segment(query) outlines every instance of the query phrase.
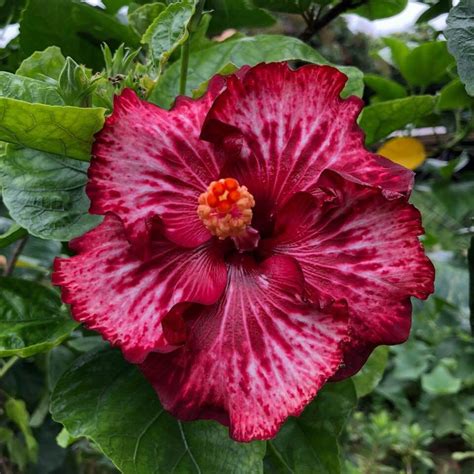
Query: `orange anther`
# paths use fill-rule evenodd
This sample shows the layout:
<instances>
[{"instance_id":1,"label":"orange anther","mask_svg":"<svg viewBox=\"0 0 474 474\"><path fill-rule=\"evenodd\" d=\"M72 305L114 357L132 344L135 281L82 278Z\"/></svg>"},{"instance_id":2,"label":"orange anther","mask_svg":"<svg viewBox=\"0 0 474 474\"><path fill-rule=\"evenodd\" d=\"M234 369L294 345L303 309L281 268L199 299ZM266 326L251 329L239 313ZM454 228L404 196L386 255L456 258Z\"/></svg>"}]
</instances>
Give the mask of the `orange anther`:
<instances>
[{"instance_id":1,"label":"orange anther","mask_svg":"<svg viewBox=\"0 0 474 474\"><path fill-rule=\"evenodd\" d=\"M240 199L241 195L239 191L235 190L232 190L228 195L228 200L233 201L231 202L236 202Z\"/></svg>"},{"instance_id":2,"label":"orange anther","mask_svg":"<svg viewBox=\"0 0 474 474\"><path fill-rule=\"evenodd\" d=\"M227 178L223 181L225 182L225 186L228 191L232 191L236 190L239 186L239 184L237 180L232 178Z\"/></svg>"},{"instance_id":3,"label":"orange anther","mask_svg":"<svg viewBox=\"0 0 474 474\"><path fill-rule=\"evenodd\" d=\"M218 198L214 195L215 194L210 193L207 196L207 204L212 208L218 207L217 206L219 202Z\"/></svg>"},{"instance_id":4,"label":"orange anther","mask_svg":"<svg viewBox=\"0 0 474 474\"><path fill-rule=\"evenodd\" d=\"M212 187L212 191L214 195L219 196L221 196L226 190L223 183L219 182L216 182Z\"/></svg>"},{"instance_id":5,"label":"orange anther","mask_svg":"<svg viewBox=\"0 0 474 474\"><path fill-rule=\"evenodd\" d=\"M226 200L220 202L217 208L218 212L222 213L223 214L227 213L232 208L232 204L230 201Z\"/></svg>"}]
</instances>

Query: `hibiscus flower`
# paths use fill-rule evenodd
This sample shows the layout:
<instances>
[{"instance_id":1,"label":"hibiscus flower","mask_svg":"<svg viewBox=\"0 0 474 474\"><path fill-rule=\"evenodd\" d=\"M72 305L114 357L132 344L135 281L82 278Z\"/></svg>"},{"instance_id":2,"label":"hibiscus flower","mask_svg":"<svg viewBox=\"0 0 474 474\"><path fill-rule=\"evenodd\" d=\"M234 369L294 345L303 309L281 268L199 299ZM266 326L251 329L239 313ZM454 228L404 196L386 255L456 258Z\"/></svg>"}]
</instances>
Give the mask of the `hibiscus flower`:
<instances>
[{"instance_id":1,"label":"hibiscus flower","mask_svg":"<svg viewBox=\"0 0 474 474\"><path fill-rule=\"evenodd\" d=\"M231 437L239 441L272 438L289 415L298 415L327 381L347 377L358 371L376 345L401 343L408 337L411 318L410 297L426 298L433 290L434 271L417 238L422 232L419 212L407 202L413 183L413 173L365 150L363 134L355 122L363 103L357 98L340 99L347 77L333 67L308 65L292 71L285 62L246 67L228 79L218 76L211 81L207 94L197 101L180 96L170 111L140 100L130 89L115 99L115 108L95 142L87 189L93 213L106 216L101 225L70 243L77 256L56 261L53 282L62 287L63 301L71 305L73 317L120 348L128 361L138 364L166 409L181 420L214 419L229 426Z\"/></svg>"}]
</instances>

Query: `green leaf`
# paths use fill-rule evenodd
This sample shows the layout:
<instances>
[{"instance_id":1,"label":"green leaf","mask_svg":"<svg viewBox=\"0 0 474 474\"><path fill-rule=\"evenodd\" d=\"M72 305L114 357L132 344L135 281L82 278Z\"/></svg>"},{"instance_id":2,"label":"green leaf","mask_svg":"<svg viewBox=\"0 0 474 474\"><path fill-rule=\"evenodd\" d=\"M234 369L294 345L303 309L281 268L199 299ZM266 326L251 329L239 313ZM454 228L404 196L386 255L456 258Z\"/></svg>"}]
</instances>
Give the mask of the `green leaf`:
<instances>
[{"instance_id":1,"label":"green leaf","mask_svg":"<svg viewBox=\"0 0 474 474\"><path fill-rule=\"evenodd\" d=\"M407 92L405 88L400 84L390 79L380 76L373 74L364 74L364 82L366 86L367 86L375 92L377 97L378 98L383 101L396 99L403 98L407 96Z\"/></svg>"},{"instance_id":2,"label":"green leaf","mask_svg":"<svg viewBox=\"0 0 474 474\"><path fill-rule=\"evenodd\" d=\"M422 388L427 392L436 395L447 395L457 393L461 388L461 380L453 376L445 365L441 361L440 364L435 367L433 371L422 376Z\"/></svg>"},{"instance_id":3,"label":"green leaf","mask_svg":"<svg viewBox=\"0 0 474 474\"><path fill-rule=\"evenodd\" d=\"M303 13L308 9L311 4L313 0L253 0L254 4L259 7L274 11L286 13Z\"/></svg>"},{"instance_id":4,"label":"green leaf","mask_svg":"<svg viewBox=\"0 0 474 474\"><path fill-rule=\"evenodd\" d=\"M27 231L17 224L13 224L6 232L0 235L0 248L6 247L12 243L27 235Z\"/></svg>"},{"instance_id":5,"label":"green leaf","mask_svg":"<svg viewBox=\"0 0 474 474\"><path fill-rule=\"evenodd\" d=\"M38 451L38 446L29 425L29 415L24 401L12 398L8 398L4 406L7 417L17 425L24 437L28 453L29 461L36 462Z\"/></svg>"},{"instance_id":6,"label":"green leaf","mask_svg":"<svg viewBox=\"0 0 474 474\"><path fill-rule=\"evenodd\" d=\"M392 37L388 37L383 40L384 42L390 50L391 56L392 61L394 66L398 68L399 70L404 67L404 65L406 58L410 52L410 48L406 44L405 42L397 38Z\"/></svg>"},{"instance_id":7,"label":"green leaf","mask_svg":"<svg viewBox=\"0 0 474 474\"><path fill-rule=\"evenodd\" d=\"M436 97L425 95L423 96L414 96L377 103L364 108L360 118L359 123L366 134L366 143L370 145L386 137L391 133L397 130L403 129L408 124L414 123L419 119L433 112L436 101Z\"/></svg>"},{"instance_id":8,"label":"green leaf","mask_svg":"<svg viewBox=\"0 0 474 474\"><path fill-rule=\"evenodd\" d=\"M258 35L251 37L242 37L215 44L205 49L191 53L189 63L189 73L186 92L189 95L203 83L206 82L228 64L231 63L238 67L245 65L253 66L261 62L284 61L298 60L318 64L329 64L326 60L315 50L298 39L279 35ZM179 63L173 63L167 69L149 98L149 100L168 109L178 94L180 67ZM340 67L339 69L349 76L349 81L344 92L361 94L363 89L363 75L358 69L350 67Z\"/></svg>"},{"instance_id":9,"label":"green leaf","mask_svg":"<svg viewBox=\"0 0 474 474\"><path fill-rule=\"evenodd\" d=\"M394 364L394 369L390 376L398 381L413 380L417 380L426 370L432 357L431 350L428 345L412 337L407 343L399 346L392 347L391 351L397 355L393 358Z\"/></svg>"},{"instance_id":10,"label":"green leaf","mask_svg":"<svg viewBox=\"0 0 474 474\"><path fill-rule=\"evenodd\" d=\"M90 151L94 134L103 127L105 109L99 108L90 108L66 107L38 104L33 104L10 98L0 97L0 140L34 149L66 156L86 161L90 160Z\"/></svg>"},{"instance_id":11,"label":"green leaf","mask_svg":"<svg viewBox=\"0 0 474 474\"><path fill-rule=\"evenodd\" d=\"M390 17L395 15L403 11L407 7L408 0L368 0L368 2L352 11L352 13L362 16L371 20L375 20Z\"/></svg>"},{"instance_id":12,"label":"green leaf","mask_svg":"<svg viewBox=\"0 0 474 474\"><path fill-rule=\"evenodd\" d=\"M474 96L474 76L472 73L474 69L474 23L472 20L474 16L474 2L471 0L461 0L450 12L447 21L447 27L445 33L448 40L448 46L449 50L456 60L458 69L459 76L464 84L469 95Z\"/></svg>"},{"instance_id":13,"label":"green leaf","mask_svg":"<svg viewBox=\"0 0 474 474\"><path fill-rule=\"evenodd\" d=\"M60 47L64 55L70 56L79 62L99 70L103 65L100 44L105 41L113 48L118 47L122 42L134 47L138 45L138 38L128 26L122 24L112 16L107 14L101 10L80 2L71 0L29 0L20 22L20 44L25 54L29 55L35 51L53 45Z\"/></svg>"},{"instance_id":14,"label":"green leaf","mask_svg":"<svg viewBox=\"0 0 474 474\"><path fill-rule=\"evenodd\" d=\"M213 34L219 33L228 28L258 28L272 26L275 22L275 18L268 12L258 7L257 2L250 0L208 0L206 3L206 8L212 11L212 17L209 31Z\"/></svg>"},{"instance_id":15,"label":"green leaf","mask_svg":"<svg viewBox=\"0 0 474 474\"><path fill-rule=\"evenodd\" d=\"M51 46L42 51L36 51L29 57L22 62L16 73L17 75L52 83L54 84L58 79L65 62L65 59L60 50L57 46Z\"/></svg>"},{"instance_id":16,"label":"green leaf","mask_svg":"<svg viewBox=\"0 0 474 474\"><path fill-rule=\"evenodd\" d=\"M59 380L52 395L51 410L54 419L64 425L72 437L84 436L94 441L124 474L148 474L153 472L206 473L262 473L262 461L266 444L259 442L240 444L229 439L227 429L212 421L179 422L163 410L156 395L135 366L126 364L118 351L108 351L96 354L87 354L76 361Z\"/></svg>"},{"instance_id":17,"label":"green leaf","mask_svg":"<svg viewBox=\"0 0 474 474\"><path fill-rule=\"evenodd\" d=\"M417 24L426 23L435 18L436 18L442 14L448 13L452 6L452 0L438 0L435 4L422 13L416 22Z\"/></svg>"},{"instance_id":18,"label":"green leaf","mask_svg":"<svg viewBox=\"0 0 474 474\"><path fill-rule=\"evenodd\" d=\"M473 99L467 94L464 86L460 79L456 78L440 90L440 96L438 101L437 108L442 111L449 110L465 109L471 107L474 103Z\"/></svg>"},{"instance_id":19,"label":"green leaf","mask_svg":"<svg viewBox=\"0 0 474 474\"><path fill-rule=\"evenodd\" d=\"M364 366L352 379L355 385L357 396L360 398L365 396L372 392L379 383L384 373L388 359L388 347L384 346L379 346L373 352Z\"/></svg>"},{"instance_id":20,"label":"green leaf","mask_svg":"<svg viewBox=\"0 0 474 474\"><path fill-rule=\"evenodd\" d=\"M207 80L201 84L194 90L192 91L192 95L194 99L198 99L204 95L208 88L209 82L211 80ZM216 73L224 76L232 74L239 68L237 66L231 63L229 63L225 65Z\"/></svg>"},{"instance_id":21,"label":"green leaf","mask_svg":"<svg viewBox=\"0 0 474 474\"><path fill-rule=\"evenodd\" d=\"M183 0L182 2L174 3L167 6L159 15L148 28L142 38L142 43L147 44L155 64L161 69L175 49L185 42L189 35L188 27L195 11L195 2L190 0Z\"/></svg>"},{"instance_id":22,"label":"green leaf","mask_svg":"<svg viewBox=\"0 0 474 474\"><path fill-rule=\"evenodd\" d=\"M99 223L101 218L88 214L90 203L85 193L84 187L87 181L87 172L88 164L56 155L26 148L8 146L6 155L0 158L0 181L3 187L3 201L13 219L33 235L46 239L67 241L84 233Z\"/></svg>"},{"instance_id":23,"label":"green leaf","mask_svg":"<svg viewBox=\"0 0 474 474\"><path fill-rule=\"evenodd\" d=\"M446 42L436 41L424 43L410 51L404 60L400 67L400 72L410 85L422 87L427 87L432 84L436 84L446 77L447 71L450 66L454 64L454 59L448 51Z\"/></svg>"},{"instance_id":24,"label":"green leaf","mask_svg":"<svg viewBox=\"0 0 474 474\"><path fill-rule=\"evenodd\" d=\"M304 411L302 415L297 418L290 418L283 426L276 438L268 442L266 465L268 473L300 473L312 472L334 474L341 471L341 465L337 440L350 414L355 407L357 402L356 392L351 379L335 384L328 384L320 391L316 398Z\"/></svg>"},{"instance_id":25,"label":"green leaf","mask_svg":"<svg viewBox=\"0 0 474 474\"><path fill-rule=\"evenodd\" d=\"M33 79L16 75L2 71L0 74L0 96L21 100L32 103L40 103L54 105L62 105L64 102L54 86L45 83L38 80Z\"/></svg>"},{"instance_id":26,"label":"green leaf","mask_svg":"<svg viewBox=\"0 0 474 474\"><path fill-rule=\"evenodd\" d=\"M70 317L62 305L59 295L51 289L31 281L1 277L0 282L0 357L16 356L29 357L34 354L48 350L62 342L77 325Z\"/></svg>"},{"instance_id":27,"label":"green leaf","mask_svg":"<svg viewBox=\"0 0 474 474\"><path fill-rule=\"evenodd\" d=\"M166 7L167 6L163 3L156 2L143 5L137 8L128 14L129 23L132 29L141 37L145 33L148 28Z\"/></svg>"}]
</instances>

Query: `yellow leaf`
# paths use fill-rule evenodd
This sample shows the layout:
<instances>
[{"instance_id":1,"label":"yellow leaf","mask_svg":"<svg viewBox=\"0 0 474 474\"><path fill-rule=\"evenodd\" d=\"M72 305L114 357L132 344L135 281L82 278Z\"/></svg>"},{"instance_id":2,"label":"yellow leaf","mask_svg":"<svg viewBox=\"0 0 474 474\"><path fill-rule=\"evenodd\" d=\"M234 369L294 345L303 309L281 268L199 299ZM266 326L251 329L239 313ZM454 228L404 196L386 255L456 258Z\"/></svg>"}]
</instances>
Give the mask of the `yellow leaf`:
<instances>
[{"instance_id":1,"label":"yellow leaf","mask_svg":"<svg viewBox=\"0 0 474 474\"><path fill-rule=\"evenodd\" d=\"M377 151L377 153L387 158L396 163L413 170L420 166L426 160L426 151L422 142L416 138L408 137L398 137L387 140Z\"/></svg>"}]
</instances>

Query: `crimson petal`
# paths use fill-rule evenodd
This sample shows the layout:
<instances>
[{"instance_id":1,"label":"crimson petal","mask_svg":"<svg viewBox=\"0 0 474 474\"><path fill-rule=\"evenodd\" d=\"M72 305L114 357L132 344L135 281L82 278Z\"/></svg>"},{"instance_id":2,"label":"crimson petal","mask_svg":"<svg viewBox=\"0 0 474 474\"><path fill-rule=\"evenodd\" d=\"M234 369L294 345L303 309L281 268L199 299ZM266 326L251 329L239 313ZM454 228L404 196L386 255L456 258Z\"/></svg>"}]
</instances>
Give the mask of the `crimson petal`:
<instances>
[{"instance_id":1,"label":"crimson petal","mask_svg":"<svg viewBox=\"0 0 474 474\"><path fill-rule=\"evenodd\" d=\"M326 313L304 302L301 297L304 282L301 270L293 258L281 256L271 257L259 265L247 256L242 256L240 261L230 264L227 289L218 303L211 308L193 309L188 316L189 334L186 344L176 351L166 354L151 354L141 368L156 390L165 408L180 419L210 418L230 426L231 437L238 441L272 438L288 415L297 416L330 376L334 374L341 362L342 346L347 334L347 313L345 305L336 304Z\"/></svg>"},{"instance_id":2,"label":"crimson petal","mask_svg":"<svg viewBox=\"0 0 474 474\"><path fill-rule=\"evenodd\" d=\"M201 223L196 213L198 196L206 189L210 182L218 177L221 165L218 157L213 153L210 145L199 139L202 124L211 104L224 82L219 75L211 83L208 93L198 101L180 96L172 110L168 111L141 100L129 89L124 90L121 96L116 97L113 114L108 118L102 131L97 134L93 149L93 158L89 171L89 182L87 186L87 193L91 200L91 212L97 214L116 213L124 223L128 238L141 249L149 242L148 219L156 215L161 217L167 237L182 246L193 247L201 244L209 238L209 233ZM145 247L143 254L148 254Z\"/></svg>"},{"instance_id":3,"label":"crimson petal","mask_svg":"<svg viewBox=\"0 0 474 474\"><path fill-rule=\"evenodd\" d=\"M204 124L202 137L224 148L232 158L226 167L224 173L234 177L247 186L256 199L257 204L276 209L297 191L313 192L320 173L325 169L337 170L348 179L358 183L380 187L388 197L408 195L413 185L413 172L369 152L364 147L364 135L355 121L363 105L362 100L353 96L343 100L339 96L348 78L333 67L308 65L292 71L286 63L259 64L237 77L230 78L225 89L214 102Z\"/></svg>"},{"instance_id":4,"label":"crimson petal","mask_svg":"<svg viewBox=\"0 0 474 474\"><path fill-rule=\"evenodd\" d=\"M138 258L126 238L123 225L115 215L107 215L103 223L83 236L71 241L71 248L79 254L69 259L56 258L52 280L54 284L62 287L63 301L72 305L72 314L77 321L82 322L89 328L98 331L111 343L120 347L128 361L142 362L150 351L167 351L175 348L176 335L169 337L164 333L162 324L165 317L170 336L179 325L179 319L175 321L170 317L175 314L179 318L179 311L173 311L184 302L212 304L218 300L225 287L227 271L218 247L212 245L210 241L194 249L184 249L158 236L154 236L152 244L153 256L147 263Z\"/></svg>"},{"instance_id":5,"label":"crimson petal","mask_svg":"<svg viewBox=\"0 0 474 474\"><path fill-rule=\"evenodd\" d=\"M387 200L378 189L365 187L347 181L334 173L325 171L319 184L327 192L316 197L307 193L297 193L283 208L276 218L274 238L261 242L267 252L289 255L297 259L302 268L307 286L313 298L324 305L333 299L346 299L351 319L351 341L345 359L351 362L343 372L347 376L358 371L374 347L381 344L397 344L405 341L409 334L411 323L411 309L410 296L426 299L433 291L434 267L424 253L418 238L423 232L419 212L403 198Z\"/></svg>"}]
</instances>

